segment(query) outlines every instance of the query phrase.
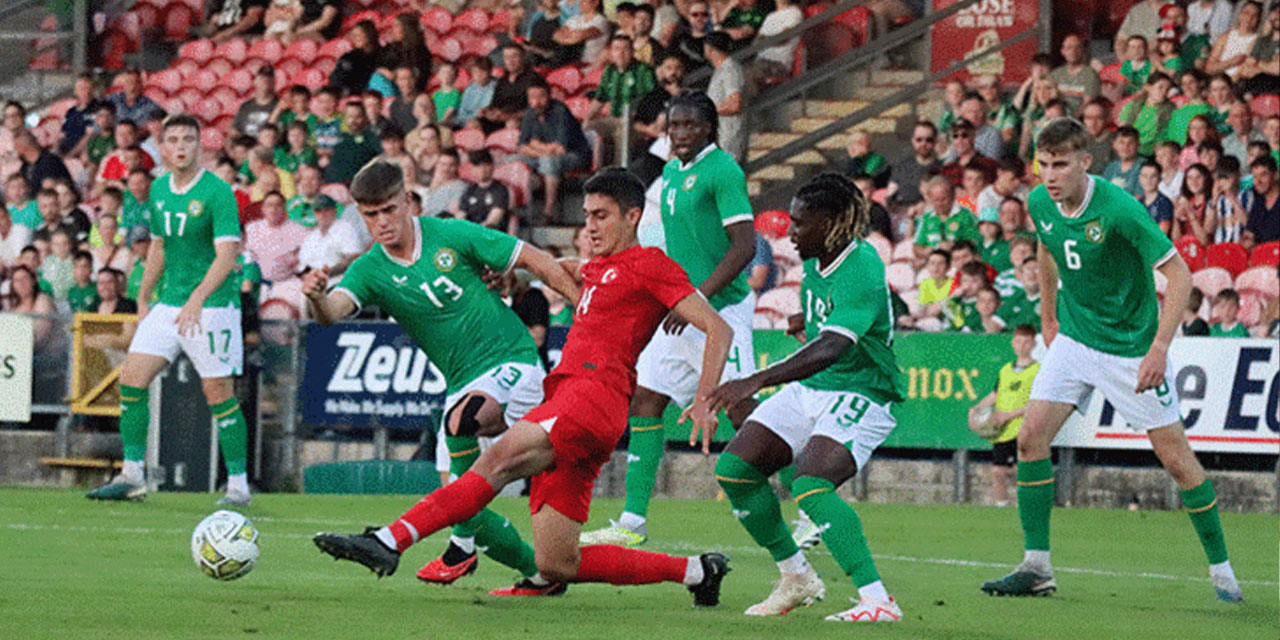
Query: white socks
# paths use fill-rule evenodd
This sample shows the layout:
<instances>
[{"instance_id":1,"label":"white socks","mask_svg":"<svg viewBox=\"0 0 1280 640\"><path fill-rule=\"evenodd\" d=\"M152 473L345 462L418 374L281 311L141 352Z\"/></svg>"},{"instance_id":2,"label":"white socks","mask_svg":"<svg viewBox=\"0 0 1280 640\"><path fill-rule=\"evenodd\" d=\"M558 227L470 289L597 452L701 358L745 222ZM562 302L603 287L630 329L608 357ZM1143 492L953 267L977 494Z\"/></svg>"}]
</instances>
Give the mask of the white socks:
<instances>
[{"instance_id":1,"label":"white socks","mask_svg":"<svg viewBox=\"0 0 1280 640\"><path fill-rule=\"evenodd\" d=\"M475 554L475 542L474 537L468 537L464 538L454 535L450 537L450 543L457 547L462 551L468 554Z\"/></svg>"},{"instance_id":2,"label":"white socks","mask_svg":"<svg viewBox=\"0 0 1280 640\"><path fill-rule=\"evenodd\" d=\"M1209 566L1209 572L1210 576L1215 582L1224 581L1236 581L1234 573L1229 561L1225 561L1218 564L1213 564Z\"/></svg>"},{"instance_id":3,"label":"white socks","mask_svg":"<svg viewBox=\"0 0 1280 640\"><path fill-rule=\"evenodd\" d=\"M804 556L802 552L798 552L792 556L776 563L781 573L797 575L806 573L810 571L811 567Z\"/></svg>"},{"instance_id":4,"label":"white socks","mask_svg":"<svg viewBox=\"0 0 1280 640\"><path fill-rule=\"evenodd\" d=\"M227 492L232 493L249 494L249 487L247 481L247 473L228 475L227 486Z\"/></svg>"},{"instance_id":5,"label":"white socks","mask_svg":"<svg viewBox=\"0 0 1280 640\"><path fill-rule=\"evenodd\" d=\"M394 535L392 533L388 527L385 526L378 529L373 535L386 547L391 550L398 550L398 545Z\"/></svg>"},{"instance_id":6,"label":"white socks","mask_svg":"<svg viewBox=\"0 0 1280 640\"><path fill-rule=\"evenodd\" d=\"M145 476L144 472L143 461L135 461L125 459L123 463L121 474L124 479L133 484L141 485L145 483Z\"/></svg>"},{"instance_id":7,"label":"white socks","mask_svg":"<svg viewBox=\"0 0 1280 640\"><path fill-rule=\"evenodd\" d=\"M868 599L873 599L882 602L890 602L890 597L882 582L878 580L870 584L858 588L859 594L859 599L864 601Z\"/></svg>"},{"instance_id":8,"label":"white socks","mask_svg":"<svg viewBox=\"0 0 1280 640\"><path fill-rule=\"evenodd\" d=\"M687 558L687 563L685 575L682 583L687 586L693 586L701 583L705 578L703 567L699 556Z\"/></svg>"},{"instance_id":9,"label":"white socks","mask_svg":"<svg viewBox=\"0 0 1280 640\"><path fill-rule=\"evenodd\" d=\"M526 579L535 586L539 587L543 587L547 586L552 583L542 577L540 573L536 573L528 578Z\"/></svg>"},{"instance_id":10,"label":"white socks","mask_svg":"<svg viewBox=\"0 0 1280 640\"><path fill-rule=\"evenodd\" d=\"M1039 570L1043 572L1051 572L1050 555L1050 551L1030 550L1025 550L1023 564Z\"/></svg>"},{"instance_id":11,"label":"white socks","mask_svg":"<svg viewBox=\"0 0 1280 640\"><path fill-rule=\"evenodd\" d=\"M617 525L636 533L643 533L645 528L646 518L635 514L623 511L617 522Z\"/></svg>"}]
</instances>

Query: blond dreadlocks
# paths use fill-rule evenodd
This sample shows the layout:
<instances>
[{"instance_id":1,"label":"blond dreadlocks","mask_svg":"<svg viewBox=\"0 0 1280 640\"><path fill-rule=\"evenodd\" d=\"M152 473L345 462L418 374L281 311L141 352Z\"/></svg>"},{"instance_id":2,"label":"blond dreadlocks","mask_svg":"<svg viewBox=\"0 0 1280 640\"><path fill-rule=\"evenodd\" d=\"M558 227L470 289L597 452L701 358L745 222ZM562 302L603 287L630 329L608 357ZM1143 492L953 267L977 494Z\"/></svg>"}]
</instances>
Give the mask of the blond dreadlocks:
<instances>
[{"instance_id":1,"label":"blond dreadlocks","mask_svg":"<svg viewBox=\"0 0 1280 640\"><path fill-rule=\"evenodd\" d=\"M832 222L824 241L824 249L829 252L838 251L855 239L863 236L869 219L870 207L867 196L848 178L838 173L826 172L816 176L799 189L795 198L807 207L817 209L827 213Z\"/></svg>"}]
</instances>

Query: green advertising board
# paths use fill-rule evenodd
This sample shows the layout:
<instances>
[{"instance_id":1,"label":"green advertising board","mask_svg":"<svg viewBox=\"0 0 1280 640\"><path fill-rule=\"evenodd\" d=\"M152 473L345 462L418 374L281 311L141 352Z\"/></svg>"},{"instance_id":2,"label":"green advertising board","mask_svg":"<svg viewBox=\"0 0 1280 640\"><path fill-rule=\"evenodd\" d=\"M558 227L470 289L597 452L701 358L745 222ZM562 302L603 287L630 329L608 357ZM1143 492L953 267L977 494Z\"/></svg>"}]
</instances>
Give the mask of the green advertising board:
<instances>
[{"instance_id":1,"label":"green advertising board","mask_svg":"<svg viewBox=\"0 0 1280 640\"><path fill-rule=\"evenodd\" d=\"M967 424L967 409L995 388L1000 367L1013 359L1009 335L909 333L897 335L893 347L907 386L907 400L892 407L898 425L882 446L902 448L959 449L990 449L990 443L970 433ZM788 356L801 344L779 330L756 330L753 336L757 367L763 368ZM680 411L670 406L664 415L667 439L688 442L689 425L676 425ZM726 442L734 432L723 417L715 439ZM761 400L776 392L777 388L766 388L760 393Z\"/></svg>"}]
</instances>

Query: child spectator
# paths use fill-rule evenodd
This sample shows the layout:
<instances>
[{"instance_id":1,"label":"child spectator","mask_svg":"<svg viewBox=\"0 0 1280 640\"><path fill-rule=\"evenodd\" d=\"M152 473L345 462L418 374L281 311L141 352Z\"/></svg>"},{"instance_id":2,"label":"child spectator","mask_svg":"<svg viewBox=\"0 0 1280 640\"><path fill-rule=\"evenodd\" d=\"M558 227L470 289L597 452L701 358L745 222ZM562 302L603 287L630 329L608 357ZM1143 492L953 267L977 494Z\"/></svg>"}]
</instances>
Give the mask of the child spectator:
<instances>
[{"instance_id":1,"label":"child spectator","mask_svg":"<svg viewBox=\"0 0 1280 640\"><path fill-rule=\"evenodd\" d=\"M1184 175L1180 167L1178 158L1181 152L1181 148L1178 142L1167 140L1156 146L1155 161L1159 168L1159 191L1171 201L1175 200L1180 196Z\"/></svg>"},{"instance_id":2,"label":"child spectator","mask_svg":"<svg viewBox=\"0 0 1280 640\"><path fill-rule=\"evenodd\" d=\"M966 94L965 85L958 80L953 79L944 84L944 96L943 111L940 115L936 124L937 131L944 135L949 135L953 126L959 119L960 106Z\"/></svg>"},{"instance_id":3,"label":"child spectator","mask_svg":"<svg viewBox=\"0 0 1280 640\"><path fill-rule=\"evenodd\" d=\"M1212 318L1217 321L1211 326L1209 333L1210 337L1250 337L1247 328L1238 321L1240 303L1239 294L1233 289L1228 288L1221 291L1215 298L1212 310Z\"/></svg>"},{"instance_id":4,"label":"child spectator","mask_svg":"<svg viewBox=\"0 0 1280 640\"><path fill-rule=\"evenodd\" d=\"M313 128L318 122L317 116L310 111L311 93L309 89L302 85L296 84L289 87L284 99L279 102L271 116L270 121L285 130L295 122L304 123L309 137Z\"/></svg>"},{"instance_id":5,"label":"child spectator","mask_svg":"<svg viewBox=\"0 0 1280 640\"><path fill-rule=\"evenodd\" d=\"M320 90L317 94L314 101L314 110L315 122L309 124L319 155L331 154L333 149L339 143L343 129L343 123L342 116L337 113L338 94L334 89L326 87Z\"/></svg>"},{"instance_id":6,"label":"child spectator","mask_svg":"<svg viewBox=\"0 0 1280 640\"><path fill-rule=\"evenodd\" d=\"M466 186L461 196L450 208L454 217L463 218L489 228L502 230L514 234L519 221L512 216L509 221L509 191L504 184L493 179L494 167L494 159L488 149L481 149L470 153L470 160L476 171L476 182Z\"/></svg>"},{"instance_id":7,"label":"child spectator","mask_svg":"<svg viewBox=\"0 0 1280 640\"><path fill-rule=\"evenodd\" d=\"M1039 331L1041 326L1040 313L1040 290L1038 278L1039 274L1038 261L1036 257L1028 255L1024 258L1016 269L1019 287L1015 288L1007 295L1002 294L1001 303L997 314L1006 327L1028 325Z\"/></svg>"},{"instance_id":8,"label":"child spectator","mask_svg":"<svg viewBox=\"0 0 1280 640\"><path fill-rule=\"evenodd\" d=\"M1209 243L1211 229L1207 220L1207 209L1212 198L1213 178L1211 173L1205 165L1197 163L1191 166L1187 171L1181 196L1175 204L1171 238L1175 243L1185 235L1193 235L1203 248Z\"/></svg>"},{"instance_id":9,"label":"child spectator","mask_svg":"<svg viewBox=\"0 0 1280 640\"><path fill-rule=\"evenodd\" d=\"M441 83L440 87L430 94L435 110L436 121L447 126L454 126L454 117L457 112L461 97L461 93L454 85L457 79L457 70L454 64L441 64L437 76Z\"/></svg>"},{"instance_id":10,"label":"child spectator","mask_svg":"<svg viewBox=\"0 0 1280 640\"><path fill-rule=\"evenodd\" d=\"M92 166L97 167L115 148L115 139L114 132L116 125L115 108L111 102L102 102L94 113L94 123L91 132L86 138L84 149L85 158Z\"/></svg>"},{"instance_id":11,"label":"child spectator","mask_svg":"<svg viewBox=\"0 0 1280 640\"><path fill-rule=\"evenodd\" d=\"M919 310L915 315L914 319L935 318L940 315L949 297L952 286L952 279L948 274L952 262L949 253L940 249L934 249L929 255L926 261L926 269L929 275L919 283L918 294Z\"/></svg>"},{"instance_id":12,"label":"child spectator","mask_svg":"<svg viewBox=\"0 0 1280 640\"><path fill-rule=\"evenodd\" d=\"M1199 147L1210 142L1217 143L1219 139L1218 132L1209 114L1203 113L1192 117L1187 126L1187 133L1183 149L1179 157L1179 168L1185 172L1191 165L1197 162L1205 162L1199 156Z\"/></svg>"},{"instance_id":13,"label":"child spectator","mask_svg":"<svg viewBox=\"0 0 1280 640\"><path fill-rule=\"evenodd\" d=\"M1203 291L1193 286L1189 295L1187 306L1183 311L1178 330L1178 335L1187 336L1208 336L1210 332L1210 327L1199 315L1199 311L1204 301Z\"/></svg>"},{"instance_id":14,"label":"child spectator","mask_svg":"<svg viewBox=\"0 0 1280 640\"><path fill-rule=\"evenodd\" d=\"M66 300L67 294L75 282L73 271L72 240L67 230L63 228L58 228L50 234L49 249L49 254L43 257L40 267L39 275L52 286L52 297L57 301Z\"/></svg>"},{"instance_id":15,"label":"child spectator","mask_svg":"<svg viewBox=\"0 0 1280 640\"><path fill-rule=\"evenodd\" d=\"M1215 175L1213 190L1213 216L1206 221L1213 230L1213 243L1238 243L1241 239L1247 217L1247 213L1240 200L1240 161L1233 156L1225 156L1219 160Z\"/></svg>"},{"instance_id":16,"label":"child spectator","mask_svg":"<svg viewBox=\"0 0 1280 640\"><path fill-rule=\"evenodd\" d=\"M976 333L994 334L1002 332L1005 327L1005 323L997 314L1001 304L1001 297L995 289L988 286L979 291L975 307L978 318L977 322L978 326L966 326L966 328Z\"/></svg>"},{"instance_id":17,"label":"child spectator","mask_svg":"<svg viewBox=\"0 0 1280 640\"><path fill-rule=\"evenodd\" d=\"M1164 138L1166 130L1175 106L1168 100L1168 94L1172 87L1172 80L1163 73L1155 72L1150 74L1140 96L1125 105L1118 119L1119 124L1132 126L1139 132L1139 144L1138 153L1144 156L1152 156L1156 143Z\"/></svg>"},{"instance_id":18,"label":"child spectator","mask_svg":"<svg viewBox=\"0 0 1280 640\"><path fill-rule=\"evenodd\" d=\"M318 166L318 160L316 149L309 143L308 126L303 120L295 120L288 125L284 145L273 149L273 155L277 167L292 174L296 174L302 166Z\"/></svg>"},{"instance_id":19,"label":"child spectator","mask_svg":"<svg viewBox=\"0 0 1280 640\"><path fill-rule=\"evenodd\" d=\"M1124 81L1120 88L1124 95L1131 95L1140 90L1147 81L1153 70L1153 66L1148 54L1148 43L1146 38L1140 35L1133 35L1128 38L1125 52L1126 56L1120 67L1120 73Z\"/></svg>"},{"instance_id":20,"label":"child spectator","mask_svg":"<svg viewBox=\"0 0 1280 640\"><path fill-rule=\"evenodd\" d=\"M979 216L978 230L981 236L981 243L978 248L981 260L992 267L999 273L1011 268L1009 243L1003 239L1001 226L998 211L989 210Z\"/></svg>"},{"instance_id":21,"label":"child spectator","mask_svg":"<svg viewBox=\"0 0 1280 640\"><path fill-rule=\"evenodd\" d=\"M1103 169L1102 177L1125 190L1135 197L1142 197L1142 190L1139 180L1142 164L1138 157L1137 151L1139 146L1139 133L1133 126L1124 126L1117 130L1113 146L1117 158Z\"/></svg>"},{"instance_id":22,"label":"child spectator","mask_svg":"<svg viewBox=\"0 0 1280 640\"><path fill-rule=\"evenodd\" d=\"M91 313L96 311L99 302L96 284L92 281L93 269L93 257L88 251L78 251L73 254L72 265L73 284L67 291L66 297L71 313Z\"/></svg>"},{"instance_id":23,"label":"child spectator","mask_svg":"<svg viewBox=\"0 0 1280 640\"><path fill-rule=\"evenodd\" d=\"M1165 235L1169 235L1173 220L1174 203L1160 191L1160 168L1153 163L1148 162L1142 166L1139 179L1143 192L1141 200L1146 207L1149 214Z\"/></svg>"},{"instance_id":24,"label":"child spectator","mask_svg":"<svg viewBox=\"0 0 1280 640\"><path fill-rule=\"evenodd\" d=\"M281 130L273 123L268 122L259 126L258 133L256 137L258 146L264 147L275 150L282 146L280 136Z\"/></svg>"},{"instance_id":25,"label":"child spectator","mask_svg":"<svg viewBox=\"0 0 1280 640\"><path fill-rule=\"evenodd\" d=\"M877 189L886 187L889 183L890 169L884 157L871 149L871 140L869 134L861 129L857 129L850 133L847 151L849 156L844 163L844 173L852 179L863 174L871 177Z\"/></svg>"},{"instance_id":26,"label":"child spectator","mask_svg":"<svg viewBox=\"0 0 1280 640\"><path fill-rule=\"evenodd\" d=\"M977 307L980 292L989 288L985 265L977 262L969 262L960 267L958 275L959 284L945 306L943 312L949 322L947 329L954 331L963 331L967 329L972 332L983 333L986 327ZM992 308L991 313L996 311Z\"/></svg>"},{"instance_id":27,"label":"child spectator","mask_svg":"<svg viewBox=\"0 0 1280 640\"><path fill-rule=\"evenodd\" d=\"M977 203L980 195L992 181L991 177L995 172L984 165L971 161L961 172L960 188L956 199L958 203L976 214L980 211Z\"/></svg>"},{"instance_id":28,"label":"child spectator","mask_svg":"<svg viewBox=\"0 0 1280 640\"><path fill-rule=\"evenodd\" d=\"M1004 365L1000 371L996 388L969 410L969 422L972 429L978 427L975 421L978 410L990 407L994 409L987 423L1004 426L992 439L992 501L998 508L1010 505L1010 487L1014 484L1017 458L1017 436L1020 430L1034 379L1041 365L1031 358L1031 353L1035 346L1035 329L1028 325L1019 325L1014 329L1011 341L1016 360Z\"/></svg>"},{"instance_id":29,"label":"child spectator","mask_svg":"<svg viewBox=\"0 0 1280 640\"><path fill-rule=\"evenodd\" d=\"M493 63L488 57L477 57L470 65L471 82L461 94L455 121L459 127L464 126L479 118L481 111L489 107L492 100L496 83L492 78Z\"/></svg>"},{"instance_id":30,"label":"child spectator","mask_svg":"<svg viewBox=\"0 0 1280 640\"><path fill-rule=\"evenodd\" d=\"M1024 285L1021 281L1021 265L1029 258L1034 258L1036 254L1036 240L1030 236L1016 235L1009 242L1009 261L1012 267L998 273L993 284L1007 304L1015 291L1022 289ZM1020 323L1011 323L1010 327Z\"/></svg>"},{"instance_id":31,"label":"child spectator","mask_svg":"<svg viewBox=\"0 0 1280 640\"><path fill-rule=\"evenodd\" d=\"M1173 26L1167 24L1161 31L1156 41L1156 45L1152 57L1155 64L1156 70L1176 77L1189 68L1181 53L1181 49L1176 30Z\"/></svg>"},{"instance_id":32,"label":"child spectator","mask_svg":"<svg viewBox=\"0 0 1280 640\"><path fill-rule=\"evenodd\" d=\"M4 204L9 213L13 223L24 226L33 231L41 225L43 221L35 200L30 197L30 188L28 183L21 173L14 173L6 179Z\"/></svg>"}]
</instances>

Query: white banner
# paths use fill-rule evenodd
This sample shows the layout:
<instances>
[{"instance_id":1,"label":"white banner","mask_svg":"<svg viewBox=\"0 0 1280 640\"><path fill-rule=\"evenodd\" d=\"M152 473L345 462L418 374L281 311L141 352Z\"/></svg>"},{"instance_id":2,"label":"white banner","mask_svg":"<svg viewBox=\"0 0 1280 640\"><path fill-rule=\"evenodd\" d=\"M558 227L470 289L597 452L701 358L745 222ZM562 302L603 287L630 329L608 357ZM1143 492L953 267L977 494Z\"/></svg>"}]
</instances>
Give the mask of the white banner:
<instances>
[{"instance_id":1,"label":"white banner","mask_svg":"<svg viewBox=\"0 0 1280 640\"><path fill-rule=\"evenodd\" d=\"M0 315L0 421L29 422L31 415L34 330L33 318L24 315L5 313Z\"/></svg>"},{"instance_id":2,"label":"white banner","mask_svg":"<svg viewBox=\"0 0 1280 640\"><path fill-rule=\"evenodd\" d=\"M1191 446L1195 451L1276 454L1280 453L1280 421L1278 410L1280 346L1273 339L1176 338L1168 354L1176 377L1169 383L1178 395L1184 423ZM1054 442L1055 446L1094 448L1142 449L1151 447L1146 435L1131 431L1112 405L1095 392L1083 414L1073 413Z\"/></svg>"}]
</instances>

